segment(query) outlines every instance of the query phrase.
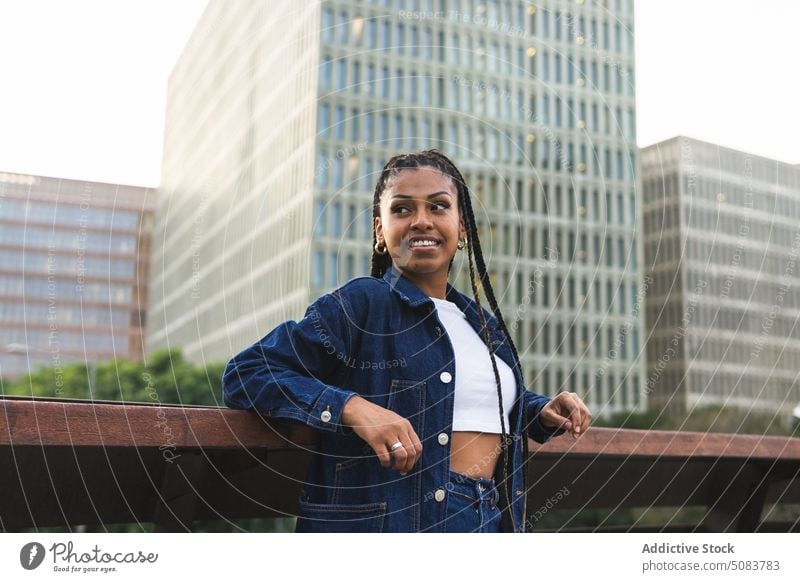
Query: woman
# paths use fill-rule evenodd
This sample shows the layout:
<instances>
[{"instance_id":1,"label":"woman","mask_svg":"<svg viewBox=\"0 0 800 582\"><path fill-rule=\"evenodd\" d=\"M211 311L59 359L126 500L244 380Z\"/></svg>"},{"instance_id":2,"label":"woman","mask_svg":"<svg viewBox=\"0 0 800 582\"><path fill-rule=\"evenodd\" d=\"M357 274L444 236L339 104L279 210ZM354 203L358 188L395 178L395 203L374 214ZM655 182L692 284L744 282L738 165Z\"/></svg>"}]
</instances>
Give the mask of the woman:
<instances>
[{"instance_id":1,"label":"woman","mask_svg":"<svg viewBox=\"0 0 800 582\"><path fill-rule=\"evenodd\" d=\"M229 361L223 379L225 404L232 407L257 410L270 417L298 420L320 430L318 447L300 497L297 531L487 531L526 532L524 459L527 455L527 436L541 442L566 430L576 437L585 432L592 416L578 395L564 391L552 399L525 390L517 353L497 305L484 262L469 193L460 172L446 156L435 150L393 157L383 169L376 186L373 203L374 231L371 277L356 278L311 304L301 322L287 321ZM460 293L447 281L456 250L466 250L474 300ZM494 315L480 306L478 287L484 291Z\"/></svg>"}]
</instances>

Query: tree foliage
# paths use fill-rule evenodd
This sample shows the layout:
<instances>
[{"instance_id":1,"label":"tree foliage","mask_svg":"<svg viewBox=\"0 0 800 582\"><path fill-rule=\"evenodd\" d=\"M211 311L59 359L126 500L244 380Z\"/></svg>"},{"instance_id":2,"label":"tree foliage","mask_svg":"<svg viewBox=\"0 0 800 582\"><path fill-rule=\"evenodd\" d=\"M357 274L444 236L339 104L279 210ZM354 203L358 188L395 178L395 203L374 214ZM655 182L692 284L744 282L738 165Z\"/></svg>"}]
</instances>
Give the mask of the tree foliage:
<instances>
[{"instance_id":1,"label":"tree foliage","mask_svg":"<svg viewBox=\"0 0 800 582\"><path fill-rule=\"evenodd\" d=\"M94 364L75 362L56 367L39 367L31 373L3 383L3 392L7 395L66 398L193 405L221 405L221 379L225 363L215 363L199 366L185 360L179 349L156 351L144 362L136 362L120 358Z\"/></svg>"},{"instance_id":2,"label":"tree foliage","mask_svg":"<svg viewBox=\"0 0 800 582\"><path fill-rule=\"evenodd\" d=\"M659 411L650 411L639 413L622 412L596 421L594 426L601 426L634 429L683 431L786 436L792 435L795 430L788 418L778 413L768 413L742 410L738 408L715 406L703 406L694 408L687 413L663 413Z\"/></svg>"}]
</instances>

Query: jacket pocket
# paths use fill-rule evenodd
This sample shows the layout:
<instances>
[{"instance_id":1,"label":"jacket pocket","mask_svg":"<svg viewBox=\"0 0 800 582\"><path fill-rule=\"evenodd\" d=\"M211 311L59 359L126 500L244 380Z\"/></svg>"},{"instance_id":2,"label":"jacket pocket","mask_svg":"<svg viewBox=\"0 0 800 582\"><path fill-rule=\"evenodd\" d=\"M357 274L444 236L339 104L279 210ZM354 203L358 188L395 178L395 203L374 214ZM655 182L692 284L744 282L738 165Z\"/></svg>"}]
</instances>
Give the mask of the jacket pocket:
<instances>
[{"instance_id":1,"label":"jacket pocket","mask_svg":"<svg viewBox=\"0 0 800 582\"><path fill-rule=\"evenodd\" d=\"M334 479L331 496L331 503L336 504L340 502L342 498L349 499L364 493L365 488L375 486L379 467L377 456L369 444L364 443L358 455L344 459L336 463L334 469Z\"/></svg>"},{"instance_id":2,"label":"jacket pocket","mask_svg":"<svg viewBox=\"0 0 800 582\"><path fill-rule=\"evenodd\" d=\"M297 533L321 533L325 532L348 533L375 533L382 532L387 505L384 501L364 504L332 504L312 503L301 499L299 501L299 514L296 529Z\"/></svg>"},{"instance_id":3,"label":"jacket pocket","mask_svg":"<svg viewBox=\"0 0 800 582\"><path fill-rule=\"evenodd\" d=\"M387 404L387 408L409 420L420 439L423 438L422 430L424 426L425 404L426 400L426 383L423 381L417 381L401 379L393 379L391 382Z\"/></svg>"}]
</instances>

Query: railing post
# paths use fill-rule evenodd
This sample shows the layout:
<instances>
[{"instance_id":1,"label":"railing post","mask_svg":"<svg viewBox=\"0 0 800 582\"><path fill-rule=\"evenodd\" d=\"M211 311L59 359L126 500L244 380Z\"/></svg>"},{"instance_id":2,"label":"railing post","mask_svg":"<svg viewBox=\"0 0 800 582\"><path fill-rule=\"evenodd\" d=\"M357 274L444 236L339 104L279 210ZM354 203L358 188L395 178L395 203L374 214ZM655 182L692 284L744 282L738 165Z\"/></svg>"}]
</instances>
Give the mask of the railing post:
<instances>
[{"instance_id":1,"label":"railing post","mask_svg":"<svg viewBox=\"0 0 800 582\"><path fill-rule=\"evenodd\" d=\"M195 490L197 483L201 480L206 469L205 459L200 453L182 452L170 462L169 466L165 471L159 491L159 500L154 513L155 532L178 532L191 531L194 518L197 497Z\"/></svg>"},{"instance_id":2,"label":"railing post","mask_svg":"<svg viewBox=\"0 0 800 582\"><path fill-rule=\"evenodd\" d=\"M712 532L754 532L759 525L769 483L768 468L755 461L744 461L740 464L728 461L717 466L714 471L711 484L708 509L701 523L701 530Z\"/></svg>"}]
</instances>

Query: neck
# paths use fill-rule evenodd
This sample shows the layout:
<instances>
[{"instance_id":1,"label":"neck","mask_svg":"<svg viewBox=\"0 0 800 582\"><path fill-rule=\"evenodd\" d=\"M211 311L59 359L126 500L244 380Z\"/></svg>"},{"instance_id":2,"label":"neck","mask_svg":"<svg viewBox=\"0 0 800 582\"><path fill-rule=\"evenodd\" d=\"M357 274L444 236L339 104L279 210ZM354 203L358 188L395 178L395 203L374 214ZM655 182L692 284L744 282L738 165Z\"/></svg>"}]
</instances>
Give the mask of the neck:
<instances>
[{"instance_id":1,"label":"neck","mask_svg":"<svg viewBox=\"0 0 800 582\"><path fill-rule=\"evenodd\" d=\"M438 272L421 274L407 271L396 265L392 265L395 270L417 286L421 291L430 297L434 297L440 299L446 299L446 293L448 278L448 272Z\"/></svg>"}]
</instances>

